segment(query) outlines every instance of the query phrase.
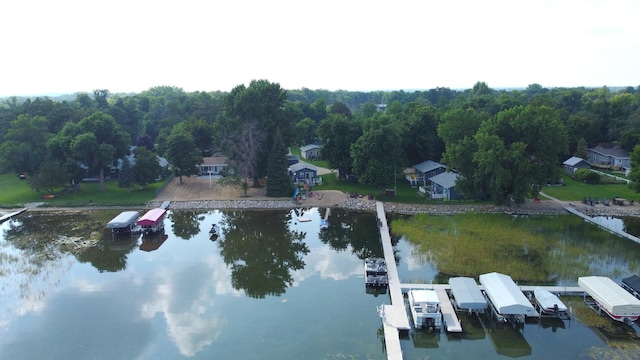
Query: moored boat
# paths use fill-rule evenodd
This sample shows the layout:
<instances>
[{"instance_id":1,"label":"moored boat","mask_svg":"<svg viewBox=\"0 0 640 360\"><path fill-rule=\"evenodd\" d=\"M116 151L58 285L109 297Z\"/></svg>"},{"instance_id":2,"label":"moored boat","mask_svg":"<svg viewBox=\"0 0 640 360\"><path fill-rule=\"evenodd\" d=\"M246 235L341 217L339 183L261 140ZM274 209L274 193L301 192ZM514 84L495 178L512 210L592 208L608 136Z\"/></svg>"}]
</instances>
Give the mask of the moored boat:
<instances>
[{"instance_id":1,"label":"moored boat","mask_svg":"<svg viewBox=\"0 0 640 360\"><path fill-rule=\"evenodd\" d=\"M431 328L438 329L442 328L442 316L439 298L434 290L409 290L408 295L410 310L415 329Z\"/></svg>"},{"instance_id":2,"label":"moored boat","mask_svg":"<svg viewBox=\"0 0 640 360\"><path fill-rule=\"evenodd\" d=\"M386 263L384 258L366 258L365 261L364 266L365 282L366 286L373 286L375 287L382 286L386 287L388 284L388 279L387 268Z\"/></svg>"},{"instance_id":3,"label":"moored boat","mask_svg":"<svg viewBox=\"0 0 640 360\"><path fill-rule=\"evenodd\" d=\"M540 312L540 316L552 317L556 317L562 319L570 319L566 305L554 294L549 291L539 288L534 289L534 294L535 300Z\"/></svg>"}]
</instances>

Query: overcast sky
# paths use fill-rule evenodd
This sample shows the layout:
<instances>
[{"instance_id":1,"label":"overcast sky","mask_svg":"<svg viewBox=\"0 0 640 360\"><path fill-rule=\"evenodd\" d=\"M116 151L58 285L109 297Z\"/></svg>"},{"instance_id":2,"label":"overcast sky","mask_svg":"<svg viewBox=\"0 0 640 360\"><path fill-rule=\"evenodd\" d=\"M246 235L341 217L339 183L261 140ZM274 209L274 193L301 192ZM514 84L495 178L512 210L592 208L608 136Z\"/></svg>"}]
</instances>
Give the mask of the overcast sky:
<instances>
[{"instance_id":1,"label":"overcast sky","mask_svg":"<svg viewBox=\"0 0 640 360\"><path fill-rule=\"evenodd\" d=\"M15 0L0 4L0 96L85 92L103 88L113 92L139 92L158 85L176 86L188 91L226 91L255 79L266 79L286 89L369 90L428 89L437 87L470 88L476 81L485 81L491 88L522 87L535 83L547 87L594 86L640 86L640 0L549 0L529 1L507 0L412 1L342 0L307 1L257 0L204 1L124 0L99 1L75 0Z\"/></svg>"}]
</instances>

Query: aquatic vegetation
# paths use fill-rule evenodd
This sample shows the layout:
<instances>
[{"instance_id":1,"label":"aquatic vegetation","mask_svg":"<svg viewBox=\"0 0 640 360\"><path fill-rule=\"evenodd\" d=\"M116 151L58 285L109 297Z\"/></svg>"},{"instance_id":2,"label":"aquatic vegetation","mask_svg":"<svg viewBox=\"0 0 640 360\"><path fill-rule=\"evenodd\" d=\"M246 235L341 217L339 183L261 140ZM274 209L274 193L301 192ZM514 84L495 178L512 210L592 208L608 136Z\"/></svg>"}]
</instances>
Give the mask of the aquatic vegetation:
<instances>
[{"instance_id":1,"label":"aquatic vegetation","mask_svg":"<svg viewBox=\"0 0 640 360\"><path fill-rule=\"evenodd\" d=\"M459 214L451 216L434 216L420 214L409 218L400 218L392 221L391 226L394 235L404 237L418 246L420 252L429 255L439 272L454 276L465 276L476 277L481 274L495 271L507 274L521 283L572 285L576 283L578 277L587 274L617 277L637 271L637 259L640 254L640 246L614 236L573 216L511 216L499 214Z\"/></svg>"}]
</instances>

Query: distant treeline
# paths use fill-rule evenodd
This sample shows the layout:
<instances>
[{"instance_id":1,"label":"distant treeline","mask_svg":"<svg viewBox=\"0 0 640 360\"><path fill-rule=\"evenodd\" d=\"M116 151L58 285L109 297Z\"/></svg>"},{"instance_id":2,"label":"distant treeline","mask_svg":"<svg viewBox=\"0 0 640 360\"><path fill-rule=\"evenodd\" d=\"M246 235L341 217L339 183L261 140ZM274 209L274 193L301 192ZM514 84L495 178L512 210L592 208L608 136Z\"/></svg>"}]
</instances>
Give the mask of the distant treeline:
<instances>
[{"instance_id":1,"label":"distant treeline","mask_svg":"<svg viewBox=\"0 0 640 360\"><path fill-rule=\"evenodd\" d=\"M371 169L400 169L428 159L444 162L467 180L466 190L487 193L499 200L521 193L525 190L514 190L514 179L500 179L501 185L488 183L481 178L470 179L473 171L487 171L484 177L495 176L503 168L505 178L521 166L527 182L532 180L529 166L546 162L543 173L535 174L536 181L553 175L550 164L556 167L565 157L584 154L585 149L604 142L614 143L631 152L640 141L640 87L601 88L546 88L534 83L523 89L493 89L483 82L477 82L471 89L457 90L444 88L410 91L337 91L302 89L286 90L265 80L251 82L251 86L240 85L229 92L186 92L178 87L158 86L136 94L112 94L106 89L64 96L28 98L10 97L0 101L0 171L36 172L43 162L62 162L80 154L79 149L84 145L85 167L110 166L122 152L119 147L110 158L108 146L95 153L91 162L88 151L92 148L90 136L80 136L84 132L102 132L89 126L90 122L113 123L126 139L126 145L144 146L160 155L167 155L172 133L183 131L202 155L218 152L233 158L232 144L247 145L248 138L262 145L252 150L260 157L242 159L257 164L247 175L253 178L266 175L265 165L269 149L266 144L273 140L276 131L280 131L285 146L324 143L323 157L344 173L355 173L362 182L382 187L394 176ZM548 145L536 140L536 136L554 140L553 153L542 154ZM495 170L478 168L483 162Z\"/></svg>"}]
</instances>

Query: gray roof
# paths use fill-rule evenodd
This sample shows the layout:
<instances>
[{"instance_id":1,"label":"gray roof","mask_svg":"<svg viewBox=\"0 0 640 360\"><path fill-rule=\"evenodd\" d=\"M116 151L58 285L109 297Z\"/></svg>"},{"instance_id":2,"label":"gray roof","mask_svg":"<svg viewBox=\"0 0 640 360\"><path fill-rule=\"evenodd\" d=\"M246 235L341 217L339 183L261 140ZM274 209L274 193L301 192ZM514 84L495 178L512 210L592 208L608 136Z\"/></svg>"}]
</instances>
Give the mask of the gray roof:
<instances>
[{"instance_id":1,"label":"gray roof","mask_svg":"<svg viewBox=\"0 0 640 360\"><path fill-rule=\"evenodd\" d=\"M311 164L304 162L299 162L295 164L294 164L289 167L289 170L293 172L296 172L305 168L309 170L316 171L317 173L317 167Z\"/></svg>"},{"instance_id":2,"label":"gray roof","mask_svg":"<svg viewBox=\"0 0 640 360\"><path fill-rule=\"evenodd\" d=\"M428 160L421 163L415 165L412 167L419 171L425 173L442 167L446 168L446 166L437 162L431 161L432 160Z\"/></svg>"},{"instance_id":3,"label":"gray roof","mask_svg":"<svg viewBox=\"0 0 640 360\"><path fill-rule=\"evenodd\" d=\"M310 144L300 147L300 151L303 152L316 148L320 148L320 145L314 144Z\"/></svg>"},{"instance_id":4,"label":"gray roof","mask_svg":"<svg viewBox=\"0 0 640 360\"><path fill-rule=\"evenodd\" d=\"M584 162L588 164L589 163L585 160L579 157L575 157L575 156L568 159L564 162L563 161L563 165L572 166L574 166L580 163L580 162Z\"/></svg>"},{"instance_id":5,"label":"gray roof","mask_svg":"<svg viewBox=\"0 0 640 360\"><path fill-rule=\"evenodd\" d=\"M448 280L451 287L451 291L458 306L463 309L477 310L486 309L488 305L477 283L473 278L465 277L453 277Z\"/></svg>"},{"instance_id":6,"label":"gray roof","mask_svg":"<svg viewBox=\"0 0 640 360\"><path fill-rule=\"evenodd\" d=\"M447 172L449 171L434 176L428 179L430 180L430 181L439 185L445 188L450 189L454 187L458 178L458 174L453 172Z\"/></svg>"},{"instance_id":7,"label":"gray roof","mask_svg":"<svg viewBox=\"0 0 640 360\"><path fill-rule=\"evenodd\" d=\"M625 150L619 147L614 147L616 148L593 148L586 150L589 151L594 152L602 155L612 157L614 158L627 159L630 157L628 152Z\"/></svg>"}]
</instances>

